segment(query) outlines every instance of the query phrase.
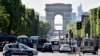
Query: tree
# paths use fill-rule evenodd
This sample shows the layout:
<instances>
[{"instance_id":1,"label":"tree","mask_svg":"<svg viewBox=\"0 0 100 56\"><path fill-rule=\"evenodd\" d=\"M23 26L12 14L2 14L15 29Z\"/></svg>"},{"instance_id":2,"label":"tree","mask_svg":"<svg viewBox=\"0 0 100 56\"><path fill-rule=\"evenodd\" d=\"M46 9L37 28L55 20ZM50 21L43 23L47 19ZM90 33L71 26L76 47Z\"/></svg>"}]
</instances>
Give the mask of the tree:
<instances>
[{"instance_id":1,"label":"tree","mask_svg":"<svg viewBox=\"0 0 100 56\"><path fill-rule=\"evenodd\" d=\"M100 5L97 10L97 22L96 20L97 24L97 28L96 26L97 30L97 36L100 36Z\"/></svg>"},{"instance_id":2,"label":"tree","mask_svg":"<svg viewBox=\"0 0 100 56\"><path fill-rule=\"evenodd\" d=\"M8 28L8 34L16 34L17 31L18 33L19 25L21 24L22 10L22 5L21 0L0 0L0 4L3 6L5 6L5 10L6 9L8 14L10 14L10 20Z\"/></svg>"},{"instance_id":3,"label":"tree","mask_svg":"<svg viewBox=\"0 0 100 56\"><path fill-rule=\"evenodd\" d=\"M34 32L35 34L33 35L38 35L39 27L39 15L35 15L34 26Z\"/></svg>"},{"instance_id":4,"label":"tree","mask_svg":"<svg viewBox=\"0 0 100 56\"><path fill-rule=\"evenodd\" d=\"M100 26L100 7L96 8L94 8L90 10L90 22L91 30L91 34L94 36L100 36L100 30L99 32Z\"/></svg>"},{"instance_id":5,"label":"tree","mask_svg":"<svg viewBox=\"0 0 100 56\"><path fill-rule=\"evenodd\" d=\"M26 9L26 14L27 26L26 24L27 28L27 34L30 35L34 35L34 27L35 23L34 25L35 18L35 14L34 9Z\"/></svg>"},{"instance_id":6,"label":"tree","mask_svg":"<svg viewBox=\"0 0 100 56\"><path fill-rule=\"evenodd\" d=\"M35 13L34 9L29 9L27 8L26 10L25 5L24 6L21 2L21 0L0 0L0 7L1 5L0 10L0 14L1 12L0 17L0 24L1 22L0 26L1 24L0 29L1 27L3 31L4 29L3 33L5 30L7 34L22 35L24 34L29 36L34 35L38 35L39 33L38 34L39 26L39 15L35 15Z\"/></svg>"},{"instance_id":7,"label":"tree","mask_svg":"<svg viewBox=\"0 0 100 56\"><path fill-rule=\"evenodd\" d=\"M97 14L97 8L93 8L95 9L91 9L90 12L90 18L91 30L91 34L94 36L96 36L96 22L97 16L96 18Z\"/></svg>"},{"instance_id":8,"label":"tree","mask_svg":"<svg viewBox=\"0 0 100 56\"><path fill-rule=\"evenodd\" d=\"M4 35L7 31L7 30L9 23L10 19L9 21L9 16L10 16L7 12L5 8L5 7L0 5L0 28L2 31Z\"/></svg>"},{"instance_id":9,"label":"tree","mask_svg":"<svg viewBox=\"0 0 100 56\"><path fill-rule=\"evenodd\" d=\"M48 22L46 22L40 21L39 24L39 35L47 35L50 29L50 26Z\"/></svg>"}]
</instances>

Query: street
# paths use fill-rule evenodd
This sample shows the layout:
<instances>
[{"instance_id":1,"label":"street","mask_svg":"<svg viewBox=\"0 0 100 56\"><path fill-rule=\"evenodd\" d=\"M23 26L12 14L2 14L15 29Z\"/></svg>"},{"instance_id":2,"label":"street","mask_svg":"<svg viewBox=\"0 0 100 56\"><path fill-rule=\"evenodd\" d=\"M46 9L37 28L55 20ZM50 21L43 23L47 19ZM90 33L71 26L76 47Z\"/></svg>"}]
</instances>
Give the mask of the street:
<instances>
[{"instance_id":1,"label":"street","mask_svg":"<svg viewBox=\"0 0 100 56\"><path fill-rule=\"evenodd\" d=\"M66 53L67 52L62 53L56 52L53 53L49 52L44 52L46 53L39 52L38 55L35 56L80 56L78 54ZM100 56L100 51L99 49L98 55L93 55L92 53L88 53L82 54L81 52L81 56ZM0 52L0 56L3 56L2 53L3 52ZM14 56L20 56L18 55L11 55ZM27 55L23 55L21 56L25 56Z\"/></svg>"}]
</instances>

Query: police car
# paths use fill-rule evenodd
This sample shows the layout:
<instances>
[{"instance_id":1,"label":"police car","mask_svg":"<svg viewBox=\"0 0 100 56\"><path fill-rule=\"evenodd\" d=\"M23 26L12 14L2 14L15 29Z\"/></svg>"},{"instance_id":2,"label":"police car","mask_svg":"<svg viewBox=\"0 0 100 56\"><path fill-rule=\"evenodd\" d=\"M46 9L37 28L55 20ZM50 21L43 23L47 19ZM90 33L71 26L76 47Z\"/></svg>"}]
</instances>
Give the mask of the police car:
<instances>
[{"instance_id":1,"label":"police car","mask_svg":"<svg viewBox=\"0 0 100 56\"><path fill-rule=\"evenodd\" d=\"M39 52L35 49L29 47L23 44L19 43L15 43L13 44L9 44L5 45L5 47L3 49L3 55L5 56L18 55L26 55L31 56L39 54L37 53Z\"/></svg>"}]
</instances>

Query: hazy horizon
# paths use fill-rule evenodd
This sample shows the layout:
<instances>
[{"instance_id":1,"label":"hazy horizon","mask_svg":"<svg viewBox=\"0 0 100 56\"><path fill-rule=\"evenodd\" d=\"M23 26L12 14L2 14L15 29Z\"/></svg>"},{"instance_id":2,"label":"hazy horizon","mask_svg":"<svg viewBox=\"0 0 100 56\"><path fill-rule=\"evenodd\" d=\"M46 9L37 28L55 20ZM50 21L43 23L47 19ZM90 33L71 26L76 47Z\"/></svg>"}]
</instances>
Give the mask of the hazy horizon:
<instances>
[{"instance_id":1,"label":"hazy horizon","mask_svg":"<svg viewBox=\"0 0 100 56\"><path fill-rule=\"evenodd\" d=\"M100 0L58 0L60 1L56 0L21 0L23 4L25 4L26 7L36 9L34 10L40 14L40 16L45 16L45 5L47 4L60 3L68 4L72 4L72 8L73 10L72 11L77 13L77 7L81 4L82 4L82 8L84 12L86 12L93 8L100 6Z\"/></svg>"}]
</instances>

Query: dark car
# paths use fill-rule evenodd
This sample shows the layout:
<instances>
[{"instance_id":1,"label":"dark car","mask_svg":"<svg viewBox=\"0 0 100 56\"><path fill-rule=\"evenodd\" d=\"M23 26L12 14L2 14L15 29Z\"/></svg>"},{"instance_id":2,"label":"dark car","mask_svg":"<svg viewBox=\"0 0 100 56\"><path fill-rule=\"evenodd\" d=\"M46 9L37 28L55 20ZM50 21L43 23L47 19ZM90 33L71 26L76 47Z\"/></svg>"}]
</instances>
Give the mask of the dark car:
<instances>
[{"instance_id":1,"label":"dark car","mask_svg":"<svg viewBox=\"0 0 100 56\"><path fill-rule=\"evenodd\" d=\"M16 42L17 39L16 36L6 35L1 35L0 38L0 51L2 51L4 46L6 46L4 45L8 43L12 43Z\"/></svg>"},{"instance_id":2,"label":"dark car","mask_svg":"<svg viewBox=\"0 0 100 56\"><path fill-rule=\"evenodd\" d=\"M17 43L13 43L15 44L6 44L4 48L3 49L3 55L5 56L18 55L26 55L30 56L37 55L38 54L37 50L29 47L23 44Z\"/></svg>"},{"instance_id":3,"label":"dark car","mask_svg":"<svg viewBox=\"0 0 100 56\"><path fill-rule=\"evenodd\" d=\"M53 54L52 48L52 44L50 43L44 43L43 47L42 52L52 52Z\"/></svg>"}]
</instances>

